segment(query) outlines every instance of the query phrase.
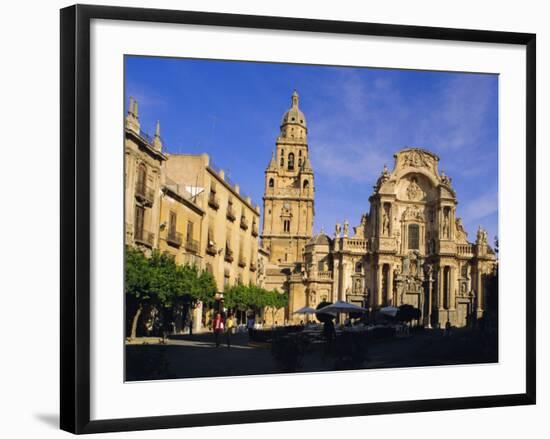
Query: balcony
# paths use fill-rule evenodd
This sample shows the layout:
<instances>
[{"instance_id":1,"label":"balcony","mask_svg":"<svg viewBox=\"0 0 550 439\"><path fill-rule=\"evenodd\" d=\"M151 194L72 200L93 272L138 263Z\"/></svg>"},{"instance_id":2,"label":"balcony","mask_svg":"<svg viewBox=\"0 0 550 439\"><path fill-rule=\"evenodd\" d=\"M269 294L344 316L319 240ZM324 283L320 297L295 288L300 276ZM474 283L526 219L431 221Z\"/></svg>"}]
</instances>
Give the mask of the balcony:
<instances>
[{"instance_id":1,"label":"balcony","mask_svg":"<svg viewBox=\"0 0 550 439\"><path fill-rule=\"evenodd\" d=\"M236 220L236 217L233 210L232 205L228 205L226 216L227 218L228 219L233 222L234 221Z\"/></svg>"},{"instance_id":2,"label":"balcony","mask_svg":"<svg viewBox=\"0 0 550 439\"><path fill-rule=\"evenodd\" d=\"M206 248L206 253L210 255L215 256L217 253L217 248L216 244L212 241L209 241Z\"/></svg>"},{"instance_id":3,"label":"balcony","mask_svg":"<svg viewBox=\"0 0 550 439\"><path fill-rule=\"evenodd\" d=\"M178 232L173 231L169 231L166 238L167 243L176 247L180 247L182 245L183 239L182 234Z\"/></svg>"},{"instance_id":4,"label":"balcony","mask_svg":"<svg viewBox=\"0 0 550 439\"><path fill-rule=\"evenodd\" d=\"M145 205L152 206L154 202L154 190L142 184L136 184L135 191L135 197Z\"/></svg>"},{"instance_id":5,"label":"balcony","mask_svg":"<svg viewBox=\"0 0 550 439\"><path fill-rule=\"evenodd\" d=\"M257 270L257 266L255 262L251 262L249 266L249 270L253 272L255 272Z\"/></svg>"},{"instance_id":6,"label":"balcony","mask_svg":"<svg viewBox=\"0 0 550 439\"><path fill-rule=\"evenodd\" d=\"M188 252L193 253L198 253L199 249L199 243L198 241L191 238L187 238L185 246L185 248Z\"/></svg>"},{"instance_id":7,"label":"balcony","mask_svg":"<svg viewBox=\"0 0 550 439\"><path fill-rule=\"evenodd\" d=\"M144 229L140 230L136 230L134 236L134 240L136 244L139 244L152 248L154 244L154 240L155 236L153 233L148 231Z\"/></svg>"},{"instance_id":8,"label":"balcony","mask_svg":"<svg viewBox=\"0 0 550 439\"><path fill-rule=\"evenodd\" d=\"M240 225L241 229L246 230L249 228L248 221L245 216L241 216L240 223Z\"/></svg>"},{"instance_id":9,"label":"balcony","mask_svg":"<svg viewBox=\"0 0 550 439\"><path fill-rule=\"evenodd\" d=\"M258 227L256 223L253 223L251 232L252 236L256 237L260 234L259 233Z\"/></svg>"},{"instance_id":10,"label":"balcony","mask_svg":"<svg viewBox=\"0 0 550 439\"><path fill-rule=\"evenodd\" d=\"M210 192L208 200L208 205L214 209L216 210L219 209L219 201L214 192Z\"/></svg>"},{"instance_id":11,"label":"balcony","mask_svg":"<svg viewBox=\"0 0 550 439\"><path fill-rule=\"evenodd\" d=\"M233 255L233 251L227 248L226 247L224 259L225 261L230 263L233 262L234 258Z\"/></svg>"},{"instance_id":12,"label":"balcony","mask_svg":"<svg viewBox=\"0 0 550 439\"><path fill-rule=\"evenodd\" d=\"M239 266L244 268L246 265L246 259L245 261L244 257L240 256L238 260L238 264Z\"/></svg>"}]
</instances>

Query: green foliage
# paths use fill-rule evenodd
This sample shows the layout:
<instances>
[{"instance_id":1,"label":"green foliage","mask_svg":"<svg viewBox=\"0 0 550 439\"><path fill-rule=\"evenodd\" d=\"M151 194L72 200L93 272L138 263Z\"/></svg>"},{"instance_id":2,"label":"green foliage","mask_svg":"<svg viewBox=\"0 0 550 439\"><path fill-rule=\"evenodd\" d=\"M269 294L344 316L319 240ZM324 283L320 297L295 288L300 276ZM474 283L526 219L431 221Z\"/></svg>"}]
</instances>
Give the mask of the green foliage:
<instances>
[{"instance_id":1,"label":"green foliage","mask_svg":"<svg viewBox=\"0 0 550 439\"><path fill-rule=\"evenodd\" d=\"M227 308L243 311L250 309L257 309L270 308L276 312L279 309L285 307L288 302L288 295L285 293L280 293L275 290L269 291L255 285L248 285L238 284L226 288L224 292L224 303Z\"/></svg>"},{"instance_id":2,"label":"green foliage","mask_svg":"<svg viewBox=\"0 0 550 439\"><path fill-rule=\"evenodd\" d=\"M216 284L212 275L208 272L199 270L196 266L182 266L177 264L172 256L154 250L149 258L137 248L127 247L126 252L125 277L125 291L128 296L140 302L147 301L153 301L165 307L171 307L178 301L191 302L202 301L208 303L213 301L217 290Z\"/></svg>"}]
</instances>

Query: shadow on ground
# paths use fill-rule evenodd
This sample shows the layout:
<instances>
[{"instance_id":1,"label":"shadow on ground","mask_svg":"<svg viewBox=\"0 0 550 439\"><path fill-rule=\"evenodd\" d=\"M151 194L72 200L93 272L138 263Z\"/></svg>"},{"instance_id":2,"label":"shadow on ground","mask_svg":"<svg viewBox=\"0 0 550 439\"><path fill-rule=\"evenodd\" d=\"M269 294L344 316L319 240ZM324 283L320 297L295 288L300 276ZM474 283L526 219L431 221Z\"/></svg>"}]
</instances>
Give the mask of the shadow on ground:
<instances>
[{"instance_id":1,"label":"shadow on ground","mask_svg":"<svg viewBox=\"0 0 550 439\"><path fill-rule=\"evenodd\" d=\"M232 337L230 349L223 343L219 348L215 346L213 334L174 336L167 340L166 344L144 345L126 345L126 381L186 378L197 378L284 373L271 356L270 344L249 344L247 334L239 334ZM486 363L498 362L497 339L496 333L486 333L469 329L456 329L449 335L445 335L443 331L429 330L418 332L407 338L393 338L373 342L368 345L366 359L359 369L433 366ZM303 360L303 367L297 372L309 372L332 371L338 369L336 358L326 354L323 345L311 345Z\"/></svg>"}]
</instances>

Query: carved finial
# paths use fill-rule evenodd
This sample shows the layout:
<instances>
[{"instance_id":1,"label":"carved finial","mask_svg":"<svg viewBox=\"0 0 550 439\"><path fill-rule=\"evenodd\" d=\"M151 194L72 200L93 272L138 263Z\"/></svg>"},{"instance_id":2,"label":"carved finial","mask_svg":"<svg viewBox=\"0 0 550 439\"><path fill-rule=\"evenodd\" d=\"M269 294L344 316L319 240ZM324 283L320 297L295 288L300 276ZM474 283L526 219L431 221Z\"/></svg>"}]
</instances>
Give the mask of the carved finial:
<instances>
[{"instance_id":1,"label":"carved finial","mask_svg":"<svg viewBox=\"0 0 550 439\"><path fill-rule=\"evenodd\" d=\"M292 94L291 102L293 107L297 107L299 103L299 96L295 88Z\"/></svg>"},{"instance_id":2,"label":"carved finial","mask_svg":"<svg viewBox=\"0 0 550 439\"><path fill-rule=\"evenodd\" d=\"M160 122L161 121L157 120L155 133L155 137L159 137L160 139Z\"/></svg>"}]
</instances>

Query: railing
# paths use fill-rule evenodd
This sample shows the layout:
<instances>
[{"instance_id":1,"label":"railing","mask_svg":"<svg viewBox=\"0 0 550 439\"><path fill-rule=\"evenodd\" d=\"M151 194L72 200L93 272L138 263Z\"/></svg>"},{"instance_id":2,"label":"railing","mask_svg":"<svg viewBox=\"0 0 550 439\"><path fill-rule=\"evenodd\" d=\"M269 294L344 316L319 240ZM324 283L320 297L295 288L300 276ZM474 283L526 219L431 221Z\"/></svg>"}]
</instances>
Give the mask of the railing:
<instances>
[{"instance_id":1,"label":"railing","mask_svg":"<svg viewBox=\"0 0 550 439\"><path fill-rule=\"evenodd\" d=\"M153 247L155 235L151 232L148 231L144 229L140 229L142 230L136 230L134 236L134 240L136 243L144 245L149 247Z\"/></svg>"},{"instance_id":2,"label":"railing","mask_svg":"<svg viewBox=\"0 0 550 439\"><path fill-rule=\"evenodd\" d=\"M249 270L253 272L255 272L257 270L257 266L255 262L251 262L249 266Z\"/></svg>"},{"instance_id":3,"label":"railing","mask_svg":"<svg viewBox=\"0 0 550 439\"><path fill-rule=\"evenodd\" d=\"M236 216L233 209L232 205L228 205L226 216L230 221L234 221L236 220Z\"/></svg>"},{"instance_id":4,"label":"railing","mask_svg":"<svg viewBox=\"0 0 550 439\"><path fill-rule=\"evenodd\" d=\"M352 250L365 251L369 250L369 244L368 240L361 238L344 238L342 242L343 242L343 249L346 250Z\"/></svg>"},{"instance_id":5,"label":"railing","mask_svg":"<svg viewBox=\"0 0 550 439\"><path fill-rule=\"evenodd\" d=\"M217 247L215 243L211 241L207 244L206 251L206 253L211 254L209 255L215 256L217 253Z\"/></svg>"},{"instance_id":6,"label":"railing","mask_svg":"<svg viewBox=\"0 0 550 439\"><path fill-rule=\"evenodd\" d=\"M253 223L251 232L252 236L256 237L260 234L259 233L258 227L256 223Z\"/></svg>"},{"instance_id":7,"label":"railing","mask_svg":"<svg viewBox=\"0 0 550 439\"><path fill-rule=\"evenodd\" d=\"M227 248L226 247L225 253L224 260L228 262L233 262L234 258L233 255L233 251Z\"/></svg>"},{"instance_id":8,"label":"railing","mask_svg":"<svg viewBox=\"0 0 550 439\"><path fill-rule=\"evenodd\" d=\"M470 255L475 253L475 246L471 244L457 244L457 253L460 255Z\"/></svg>"},{"instance_id":9,"label":"railing","mask_svg":"<svg viewBox=\"0 0 550 439\"><path fill-rule=\"evenodd\" d=\"M241 216L240 222L240 226L243 230L247 230L248 228L248 221L245 216Z\"/></svg>"},{"instance_id":10,"label":"railing","mask_svg":"<svg viewBox=\"0 0 550 439\"><path fill-rule=\"evenodd\" d=\"M320 279L328 279L328 280L332 279L332 272L330 271L318 271L317 274L317 278Z\"/></svg>"},{"instance_id":11,"label":"railing","mask_svg":"<svg viewBox=\"0 0 550 439\"><path fill-rule=\"evenodd\" d=\"M145 132L140 129L139 136L143 139L151 146L153 145L154 137ZM163 145L164 145L164 141L162 137L160 135L159 137L160 139Z\"/></svg>"},{"instance_id":12,"label":"railing","mask_svg":"<svg viewBox=\"0 0 550 439\"><path fill-rule=\"evenodd\" d=\"M136 183L135 191L135 195L138 199L147 204L152 205L154 201L154 190L149 187L138 182L139 183Z\"/></svg>"},{"instance_id":13,"label":"railing","mask_svg":"<svg viewBox=\"0 0 550 439\"><path fill-rule=\"evenodd\" d=\"M219 201L218 199L213 192L210 192L208 199L208 205L213 208L217 210L219 207Z\"/></svg>"},{"instance_id":14,"label":"railing","mask_svg":"<svg viewBox=\"0 0 550 439\"><path fill-rule=\"evenodd\" d=\"M244 257L240 256L239 255L238 264L241 267L245 267L246 265L246 259L245 261Z\"/></svg>"},{"instance_id":15,"label":"railing","mask_svg":"<svg viewBox=\"0 0 550 439\"><path fill-rule=\"evenodd\" d=\"M191 238L187 238L186 242L185 247L186 250L192 253L198 253L199 249L199 243L198 241Z\"/></svg>"},{"instance_id":16,"label":"railing","mask_svg":"<svg viewBox=\"0 0 550 439\"><path fill-rule=\"evenodd\" d=\"M175 246L180 247L183 241L183 238L181 233L172 231L172 232L169 231L166 238L167 243L168 243Z\"/></svg>"}]
</instances>

